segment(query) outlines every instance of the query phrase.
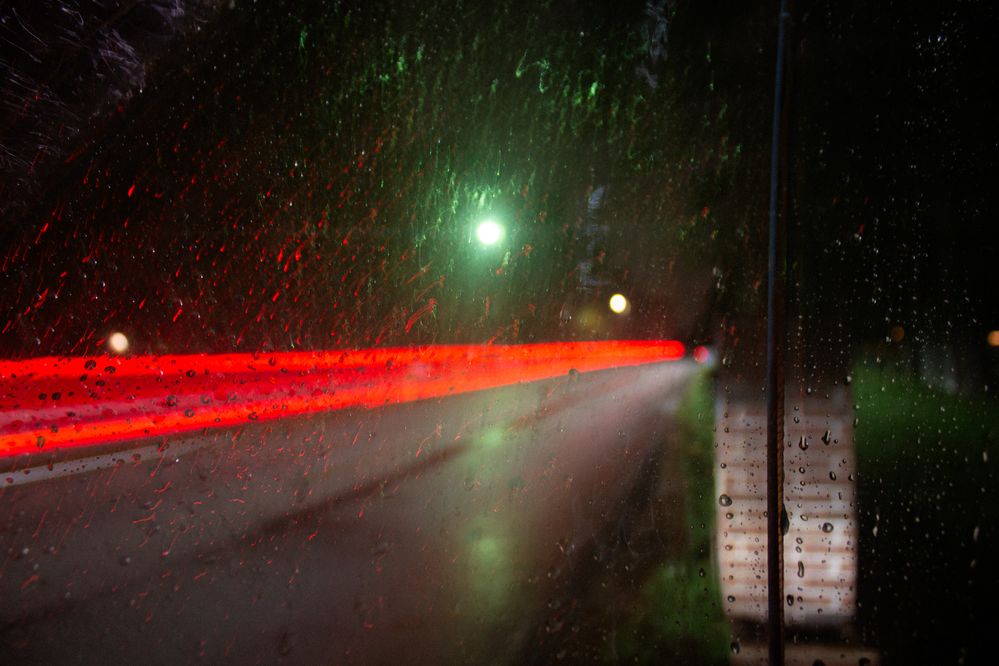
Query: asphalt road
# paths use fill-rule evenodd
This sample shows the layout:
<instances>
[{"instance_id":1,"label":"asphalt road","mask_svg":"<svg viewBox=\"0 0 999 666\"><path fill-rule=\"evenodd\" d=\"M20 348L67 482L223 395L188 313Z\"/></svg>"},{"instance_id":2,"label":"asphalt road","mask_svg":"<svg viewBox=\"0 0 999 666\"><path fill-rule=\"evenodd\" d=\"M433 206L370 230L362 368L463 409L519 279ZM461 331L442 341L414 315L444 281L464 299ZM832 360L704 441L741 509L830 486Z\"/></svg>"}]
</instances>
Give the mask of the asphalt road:
<instances>
[{"instance_id":1,"label":"asphalt road","mask_svg":"<svg viewBox=\"0 0 999 666\"><path fill-rule=\"evenodd\" d=\"M4 660L20 663L399 663L516 663L559 630L558 613L572 604L617 528L629 516L649 471L670 458L670 417L694 369L692 362L680 361L581 374L374 410L353 409L131 444L132 448L76 468L38 469L32 482L7 485L0 506L0 638ZM682 515L663 517L660 529L665 540L683 529Z\"/></svg>"}]
</instances>

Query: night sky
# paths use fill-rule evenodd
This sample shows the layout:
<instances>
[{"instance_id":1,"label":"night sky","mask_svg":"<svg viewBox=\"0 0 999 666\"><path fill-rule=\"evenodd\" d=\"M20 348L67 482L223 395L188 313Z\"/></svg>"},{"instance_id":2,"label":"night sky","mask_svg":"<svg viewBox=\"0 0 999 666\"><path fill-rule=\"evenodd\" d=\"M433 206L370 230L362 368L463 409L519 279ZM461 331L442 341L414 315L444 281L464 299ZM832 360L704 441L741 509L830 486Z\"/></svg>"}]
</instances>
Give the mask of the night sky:
<instances>
[{"instance_id":1,"label":"night sky","mask_svg":"<svg viewBox=\"0 0 999 666\"><path fill-rule=\"evenodd\" d=\"M773 9L732 3L505 2L359 2L193 3L14 3L3 23L8 67L4 130L2 308L0 347L6 356L94 353L113 330L127 333L136 351L166 352L355 347L451 342L513 342L621 336L718 340L722 325L761 321L765 281L763 249L775 32ZM917 10L904 6L811 2L796 4L791 48L788 200L792 312L801 314L809 348L850 350L900 324L914 342L959 339L976 350L997 319L997 300L990 271L998 236L990 217L996 142L989 70L995 13L986 2L964 2ZM485 249L474 238L475 225L488 216L503 221L504 242ZM630 295L629 317L609 317L604 303L615 290Z\"/></svg>"}]
</instances>

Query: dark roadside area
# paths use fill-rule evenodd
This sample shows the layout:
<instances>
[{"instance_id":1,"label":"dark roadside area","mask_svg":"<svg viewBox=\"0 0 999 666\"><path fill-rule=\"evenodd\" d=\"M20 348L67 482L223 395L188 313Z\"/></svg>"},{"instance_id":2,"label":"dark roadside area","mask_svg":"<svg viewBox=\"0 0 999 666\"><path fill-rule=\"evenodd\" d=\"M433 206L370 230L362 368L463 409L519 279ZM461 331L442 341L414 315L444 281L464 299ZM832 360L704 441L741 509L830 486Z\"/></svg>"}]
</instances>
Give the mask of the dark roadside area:
<instances>
[{"instance_id":1,"label":"dark roadside area","mask_svg":"<svg viewBox=\"0 0 999 666\"><path fill-rule=\"evenodd\" d=\"M524 663L693 664L726 664L731 650L731 629L723 614L717 568L712 555L716 503L713 494L714 434L714 375L704 369L695 376L665 430L656 453L646 461L621 514L592 543L581 558L567 597L548 604L547 612L522 657Z\"/></svg>"}]
</instances>

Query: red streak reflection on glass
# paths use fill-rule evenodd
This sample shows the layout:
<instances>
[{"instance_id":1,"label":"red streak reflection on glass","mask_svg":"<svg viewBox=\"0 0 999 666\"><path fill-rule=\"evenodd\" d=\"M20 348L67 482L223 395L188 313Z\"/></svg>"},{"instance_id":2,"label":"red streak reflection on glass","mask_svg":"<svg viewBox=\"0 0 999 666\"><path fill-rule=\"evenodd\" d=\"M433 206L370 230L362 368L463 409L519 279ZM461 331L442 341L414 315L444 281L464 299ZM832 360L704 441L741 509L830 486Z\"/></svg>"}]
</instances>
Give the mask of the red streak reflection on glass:
<instances>
[{"instance_id":1,"label":"red streak reflection on glass","mask_svg":"<svg viewBox=\"0 0 999 666\"><path fill-rule=\"evenodd\" d=\"M0 457L52 451L259 422L351 407L370 408L453 395L551 378L575 371L579 373L676 360L685 354L682 343L667 340L552 343L504 346L463 345L328 351L239 354L68 358L52 357L0 362Z\"/></svg>"}]
</instances>

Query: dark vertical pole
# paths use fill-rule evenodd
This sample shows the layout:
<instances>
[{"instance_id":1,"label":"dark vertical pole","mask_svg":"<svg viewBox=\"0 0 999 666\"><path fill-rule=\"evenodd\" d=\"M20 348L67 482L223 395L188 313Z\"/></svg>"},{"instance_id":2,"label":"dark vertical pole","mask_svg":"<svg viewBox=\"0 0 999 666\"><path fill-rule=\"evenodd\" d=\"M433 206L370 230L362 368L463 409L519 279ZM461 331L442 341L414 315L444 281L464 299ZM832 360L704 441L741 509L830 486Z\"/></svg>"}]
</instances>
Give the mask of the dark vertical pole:
<instances>
[{"instance_id":1,"label":"dark vertical pole","mask_svg":"<svg viewBox=\"0 0 999 666\"><path fill-rule=\"evenodd\" d=\"M787 0L781 0L779 17L773 116L769 205L767 313L767 537L769 663L773 666L782 666L784 662L783 548L783 387L784 307L783 217L780 213L780 193L784 64L785 58L785 25L789 17Z\"/></svg>"}]
</instances>

